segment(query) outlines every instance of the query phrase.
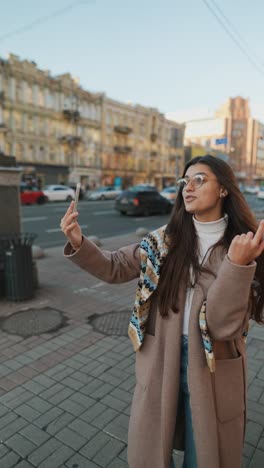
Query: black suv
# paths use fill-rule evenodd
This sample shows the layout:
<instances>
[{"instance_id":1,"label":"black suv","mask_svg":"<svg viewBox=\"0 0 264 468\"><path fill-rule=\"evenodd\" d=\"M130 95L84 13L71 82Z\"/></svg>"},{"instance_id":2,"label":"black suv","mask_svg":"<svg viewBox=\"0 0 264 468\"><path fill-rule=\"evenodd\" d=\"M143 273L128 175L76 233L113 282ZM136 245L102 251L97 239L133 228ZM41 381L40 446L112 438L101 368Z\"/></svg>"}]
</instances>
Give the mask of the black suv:
<instances>
[{"instance_id":1,"label":"black suv","mask_svg":"<svg viewBox=\"0 0 264 468\"><path fill-rule=\"evenodd\" d=\"M141 215L148 216L152 214L165 214L169 213L172 209L172 204L165 198L156 190L125 190L118 196L115 202L115 209L119 211L123 215Z\"/></svg>"}]
</instances>

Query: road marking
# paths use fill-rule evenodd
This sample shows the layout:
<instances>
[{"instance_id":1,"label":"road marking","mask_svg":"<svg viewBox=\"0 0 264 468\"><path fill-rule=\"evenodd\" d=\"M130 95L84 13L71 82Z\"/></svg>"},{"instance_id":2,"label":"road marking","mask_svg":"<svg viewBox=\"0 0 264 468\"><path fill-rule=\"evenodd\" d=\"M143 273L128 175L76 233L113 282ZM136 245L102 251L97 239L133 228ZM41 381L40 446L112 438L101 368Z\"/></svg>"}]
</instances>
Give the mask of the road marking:
<instances>
[{"instance_id":1,"label":"road marking","mask_svg":"<svg viewBox=\"0 0 264 468\"><path fill-rule=\"evenodd\" d=\"M22 222L28 222L35 221L39 221L48 219L48 217L46 216L43 216L39 217L34 217L22 218Z\"/></svg>"},{"instance_id":2,"label":"road marking","mask_svg":"<svg viewBox=\"0 0 264 468\"><path fill-rule=\"evenodd\" d=\"M118 213L114 210L106 210L104 211L103 211L91 213L92 215L97 216L109 214L114 214Z\"/></svg>"},{"instance_id":3,"label":"road marking","mask_svg":"<svg viewBox=\"0 0 264 468\"><path fill-rule=\"evenodd\" d=\"M59 228L50 228L52 229L47 229L46 232L48 233L52 233L61 231L61 229ZM84 229L88 227L88 225L80 225L81 228Z\"/></svg>"}]
</instances>

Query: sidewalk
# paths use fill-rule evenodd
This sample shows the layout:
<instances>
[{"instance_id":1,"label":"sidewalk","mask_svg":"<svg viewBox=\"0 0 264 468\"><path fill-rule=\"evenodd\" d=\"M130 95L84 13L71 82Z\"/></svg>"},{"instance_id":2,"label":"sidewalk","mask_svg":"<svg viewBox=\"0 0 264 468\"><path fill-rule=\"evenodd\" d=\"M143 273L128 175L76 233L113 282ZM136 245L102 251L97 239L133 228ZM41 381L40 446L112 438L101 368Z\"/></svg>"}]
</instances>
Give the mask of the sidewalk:
<instances>
[{"instance_id":1,"label":"sidewalk","mask_svg":"<svg viewBox=\"0 0 264 468\"><path fill-rule=\"evenodd\" d=\"M61 248L46 249L46 257L37 261L40 287L33 300L17 304L0 300L0 317L4 318L16 312L31 309L44 309L62 313L65 325L56 331L26 338L0 330L0 468L127 468L126 455L127 432L131 400L135 383L134 372L134 353L129 339L125 336L108 335L99 331L109 332L108 313L121 312L113 322L114 332L119 333L127 329L129 317L135 297L136 280L126 284L116 285L105 284L82 271L63 258ZM248 342L249 383L248 406L248 421L244 454L243 467L264 468L264 329L255 325L250 330ZM138 241L136 234L132 234L103 240L102 248L110 250ZM99 317L96 329L87 320L98 313ZM175 453L175 459L181 461L181 455Z\"/></svg>"}]
</instances>

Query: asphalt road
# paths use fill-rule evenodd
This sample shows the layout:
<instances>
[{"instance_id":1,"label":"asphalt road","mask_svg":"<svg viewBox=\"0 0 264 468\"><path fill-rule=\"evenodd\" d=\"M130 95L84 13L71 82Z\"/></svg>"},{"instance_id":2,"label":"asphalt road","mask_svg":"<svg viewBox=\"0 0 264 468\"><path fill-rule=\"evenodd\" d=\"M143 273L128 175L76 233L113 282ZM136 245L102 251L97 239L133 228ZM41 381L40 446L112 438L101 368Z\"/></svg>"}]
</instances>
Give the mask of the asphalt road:
<instances>
[{"instance_id":1,"label":"asphalt road","mask_svg":"<svg viewBox=\"0 0 264 468\"><path fill-rule=\"evenodd\" d=\"M158 215L147 217L135 217L121 216L114 208L114 201L98 201L94 202L88 201L80 201L78 206L79 216L79 224L81 225L84 235L95 235L101 238L110 237L135 231L139 227L144 227L149 230L154 229L167 223L168 219L168 215ZM22 228L23 232L32 232L38 235L35 244L43 248L61 246L65 244L65 238L59 227L60 221L68 207L68 203L56 203L48 203L43 205L21 206L22 224ZM252 209L257 210L264 209L264 200L257 200L255 196L249 195L247 200Z\"/></svg>"},{"instance_id":2,"label":"asphalt road","mask_svg":"<svg viewBox=\"0 0 264 468\"><path fill-rule=\"evenodd\" d=\"M154 229L167 223L168 219L168 215L141 217L121 216L114 208L114 201L98 201L94 202L88 201L80 201L78 206L79 216L78 221L82 229L84 235L95 235L101 238L111 237L121 234L126 234L134 231L139 227L145 227L150 230ZM38 235L35 244L43 248L59 246L65 244L65 238L59 227L60 221L67 209L68 203L49 203L42 205L21 206L22 222L22 228L23 232L32 232Z\"/></svg>"}]
</instances>

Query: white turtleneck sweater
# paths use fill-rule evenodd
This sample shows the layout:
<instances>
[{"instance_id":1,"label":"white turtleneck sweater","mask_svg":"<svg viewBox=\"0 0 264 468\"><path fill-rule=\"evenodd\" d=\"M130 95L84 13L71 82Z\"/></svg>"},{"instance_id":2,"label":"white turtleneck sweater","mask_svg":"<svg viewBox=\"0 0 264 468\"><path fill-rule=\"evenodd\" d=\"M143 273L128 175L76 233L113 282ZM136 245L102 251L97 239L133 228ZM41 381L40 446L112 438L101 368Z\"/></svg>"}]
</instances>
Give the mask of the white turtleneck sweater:
<instances>
[{"instance_id":1,"label":"white turtleneck sweater","mask_svg":"<svg viewBox=\"0 0 264 468\"><path fill-rule=\"evenodd\" d=\"M198 222L193 216L193 220L197 235L198 235L199 255L199 259L200 263L204 263L210 253L209 248L213 245L223 236L225 229L227 225L227 214L224 217L216 221L210 222ZM185 305L184 312L184 316L182 333L185 335L188 335L188 331L190 314L194 291L194 288L187 288ZM189 272L192 274L192 271Z\"/></svg>"}]
</instances>

